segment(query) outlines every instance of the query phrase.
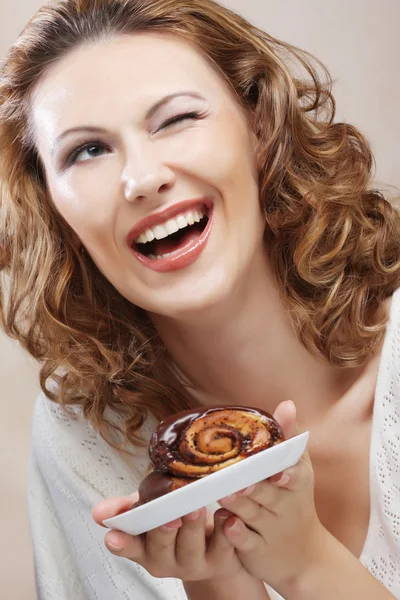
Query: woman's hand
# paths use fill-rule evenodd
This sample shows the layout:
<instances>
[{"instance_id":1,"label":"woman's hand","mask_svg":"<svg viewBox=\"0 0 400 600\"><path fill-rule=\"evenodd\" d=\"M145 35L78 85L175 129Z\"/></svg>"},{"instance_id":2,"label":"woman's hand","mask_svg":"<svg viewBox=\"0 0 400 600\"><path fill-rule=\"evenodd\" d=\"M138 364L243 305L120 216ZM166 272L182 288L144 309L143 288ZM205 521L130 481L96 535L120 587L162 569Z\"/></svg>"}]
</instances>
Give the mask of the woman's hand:
<instances>
[{"instance_id":1,"label":"woman's hand","mask_svg":"<svg viewBox=\"0 0 400 600\"><path fill-rule=\"evenodd\" d=\"M306 569L316 562L329 535L318 519L314 502L314 479L312 465L307 451L297 465L280 474L221 500L220 504L237 516L226 519L223 533L236 550L242 564L251 575L266 582L281 593ZM279 405L274 416L280 424L287 440L297 433L295 405L289 401Z\"/></svg>"},{"instance_id":2,"label":"woman's hand","mask_svg":"<svg viewBox=\"0 0 400 600\"><path fill-rule=\"evenodd\" d=\"M105 536L106 547L115 555L127 558L142 565L154 577L175 577L185 581L218 581L236 576L243 568L232 544L228 542L223 532L224 521L233 514L221 508L214 514L214 521L204 508L139 536L133 536L111 529ZM137 494L131 496L114 498L103 501L94 508L92 516L99 525L103 525L103 521L130 509L137 499Z\"/></svg>"}]
</instances>

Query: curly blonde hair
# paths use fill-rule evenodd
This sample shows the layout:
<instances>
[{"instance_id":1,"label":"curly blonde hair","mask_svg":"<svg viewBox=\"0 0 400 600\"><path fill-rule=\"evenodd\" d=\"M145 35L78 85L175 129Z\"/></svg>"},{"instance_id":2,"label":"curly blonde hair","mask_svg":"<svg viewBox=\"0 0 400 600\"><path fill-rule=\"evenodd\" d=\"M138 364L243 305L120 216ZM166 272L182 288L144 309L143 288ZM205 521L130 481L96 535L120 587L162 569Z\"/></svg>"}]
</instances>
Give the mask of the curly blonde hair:
<instances>
[{"instance_id":1,"label":"curly blonde hair","mask_svg":"<svg viewBox=\"0 0 400 600\"><path fill-rule=\"evenodd\" d=\"M358 130L347 123L334 123L335 107L330 77L325 67L312 56L267 34L233 12L209 0L52 0L37 12L8 53L0 71L0 269L4 275L0 296L0 319L3 329L41 362L41 386L48 396L63 406L80 405L86 418L107 438L112 428L105 408L110 407L123 417L122 433L127 441L140 443L139 430L149 411L159 418L190 406L191 402L170 372L167 354L146 313L119 294L88 257L79 252L80 240L54 207L47 189L44 172L29 125L30 99L37 82L49 67L77 46L114 36L146 31L173 32L196 45L229 86L248 116L258 141L259 188L266 219L265 244L283 299L301 340L308 350L341 367L362 365L382 343L387 316L379 308L400 284L400 217L379 191L369 189L373 159L368 142ZM57 380L57 390L50 391L47 385L49 379Z\"/></svg>"}]
</instances>

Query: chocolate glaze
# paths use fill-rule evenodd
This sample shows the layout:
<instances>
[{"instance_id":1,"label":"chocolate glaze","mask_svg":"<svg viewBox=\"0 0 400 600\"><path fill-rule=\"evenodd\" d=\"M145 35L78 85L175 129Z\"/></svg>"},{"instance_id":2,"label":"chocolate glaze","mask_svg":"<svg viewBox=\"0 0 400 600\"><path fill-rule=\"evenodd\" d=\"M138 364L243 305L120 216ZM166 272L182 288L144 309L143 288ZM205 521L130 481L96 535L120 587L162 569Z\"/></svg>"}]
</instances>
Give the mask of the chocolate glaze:
<instances>
[{"instance_id":1,"label":"chocolate glaze","mask_svg":"<svg viewBox=\"0 0 400 600\"><path fill-rule=\"evenodd\" d=\"M149 451L150 458L153 465L157 470L169 472L169 463L173 460L180 458L178 446L182 435L186 429L190 427L191 423L199 417L204 417L216 411L231 410L238 410L248 412L268 419L271 438L271 446L279 440L283 440L283 434L280 427L271 414L260 409L250 408L242 406L230 406L223 405L219 406L215 406L192 409L180 412L176 415L171 415L159 424L153 434L150 442Z\"/></svg>"},{"instance_id":2,"label":"chocolate glaze","mask_svg":"<svg viewBox=\"0 0 400 600\"><path fill-rule=\"evenodd\" d=\"M168 493L195 481L196 480L182 477L176 477L170 476L166 473L156 470L153 471L144 478L140 484L139 489L139 500L134 504L132 508L139 506Z\"/></svg>"},{"instance_id":3,"label":"chocolate glaze","mask_svg":"<svg viewBox=\"0 0 400 600\"><path fill-rule=\"evenodd\" d=\"M240 406L212 406L205 408L198 408L180 412L167 418L158 425L151 438L149 449L150 458L155 470L145 477L139 487L139 501L133 506L139 506L192 482L196 480L195 476L181 476L177 477L169 474L169 461L181 459L178 446L184 433L197 418L204 417L216 411L237 410L248 412L264 418L263 421L267 420L271 439L271 446L284 439L282 431L279 425L269 413L262 410ZM251 449L251 439L242 439L242 454L249 456L256 451Z\"/></svg>"},{"instance_id":4,"label":"chocolate glaze","mask_svg":"<svg viewBox=\"0 0 400 600\"><path fill-rule=\"evenodd\" d=\"M165 495L171 491L172 481L171 477L160 471L153 471L142 480L139 487L139 494L140 502L143 503L147 502L157 497Z\"/></svg>"}]
</instances>

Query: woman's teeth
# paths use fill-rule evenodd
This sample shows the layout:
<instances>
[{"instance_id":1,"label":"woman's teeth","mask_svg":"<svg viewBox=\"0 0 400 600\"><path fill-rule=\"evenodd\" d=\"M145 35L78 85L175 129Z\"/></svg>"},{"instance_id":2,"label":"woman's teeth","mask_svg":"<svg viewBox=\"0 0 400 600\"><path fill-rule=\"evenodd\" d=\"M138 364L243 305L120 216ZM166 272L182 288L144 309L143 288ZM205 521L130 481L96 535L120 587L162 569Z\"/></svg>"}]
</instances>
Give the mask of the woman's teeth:
<instances>
[{"instance_id":1,"label":"woman's teeth","mask_svg":"<svg viewBox=\"0 0 400 600\"><path fill-rule=\"evenodd\" d=\"M160 255L149 254L148 257L149 258L155 260L157 260L165 258L175 253L171 252L169 253L167 253Z\"/></svg>"},{"instance_id":2,"label":"woman's teeth","mask_svg":"<svg viewBox=\"0 0 400 600\"><path fill-rule=\"evenodd\" d=\"M154 239L161 240L175 233L179 230L192 225L196 222L199 222L206 214L205 209L199 209L197 210L192 210L170 219L163 224L159 224L153 227L148 229L138 237L135 239L135 243L140 244L144 244L148 242L152 242ZM149 256L153 258L154 254ZM161 258L160 256L155 258Z\"/></svg>"}]
</instances>

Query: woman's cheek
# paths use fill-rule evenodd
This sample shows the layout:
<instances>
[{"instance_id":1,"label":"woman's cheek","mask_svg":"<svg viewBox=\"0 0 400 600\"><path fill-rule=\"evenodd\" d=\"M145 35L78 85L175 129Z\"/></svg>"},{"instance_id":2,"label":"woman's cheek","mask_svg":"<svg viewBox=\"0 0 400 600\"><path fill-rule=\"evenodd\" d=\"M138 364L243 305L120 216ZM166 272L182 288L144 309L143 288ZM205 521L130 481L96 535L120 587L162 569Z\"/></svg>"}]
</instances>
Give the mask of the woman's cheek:
<instances>
[{"instance_id":1,"label":"woman's cheek","mask_svg":"<svg viewBox=\"0 0 400 600\"><path fill-rule=\"evenodd\" d=\"M71 174L57 181L52 193L53 200L58 210L74 230L81 230L90 227L97 229L111 222L114 205L113 201L117 196L121 188L115 175L106 165L100 165L72 167Z\"/></svg>"}]
</instances>

